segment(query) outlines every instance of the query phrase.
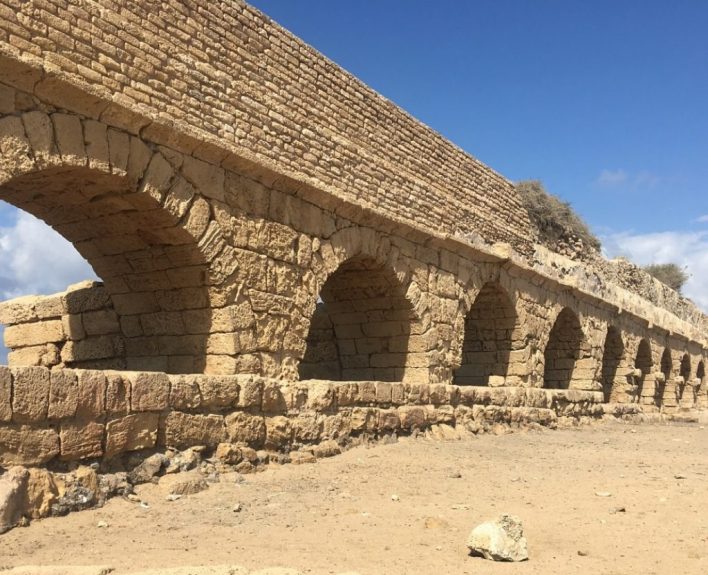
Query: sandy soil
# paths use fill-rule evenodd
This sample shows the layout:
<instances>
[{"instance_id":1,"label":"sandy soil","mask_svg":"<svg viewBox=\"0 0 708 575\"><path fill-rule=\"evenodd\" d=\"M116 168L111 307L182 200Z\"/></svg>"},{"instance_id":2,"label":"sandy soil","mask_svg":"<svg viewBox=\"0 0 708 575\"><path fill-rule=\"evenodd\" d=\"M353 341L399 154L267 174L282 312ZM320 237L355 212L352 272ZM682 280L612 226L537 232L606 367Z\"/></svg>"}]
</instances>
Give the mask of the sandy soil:
<instances>
[{"instance_id":1,"label":"sandy soil","mask_svg":"<svg viewBox=\"0 0 708 575\"><path fill-rule=\"evenodd\" d=\"M631 425L612 423L579 429L477 437L454 442L404 439L395 444L355 448L340 456L309 465L272 466L265 472L213 485L206 491L170 503L155 485L144 486L139 493L150 509L123 499L113 499L104 508L41 521L0 536L0 565L45 564L111 565L124 574L140 568L188 565L240 564L249 568L282 565L318 575L355 570L363 575L386 574L637 574L708 574L708 430L703 426ZM523 518L531 559L526 563L502 564L469 557L464 543L471 527L502 512L511 512ZM109 527L96 526L103 520Z\"/></svg>"}]
</instances>

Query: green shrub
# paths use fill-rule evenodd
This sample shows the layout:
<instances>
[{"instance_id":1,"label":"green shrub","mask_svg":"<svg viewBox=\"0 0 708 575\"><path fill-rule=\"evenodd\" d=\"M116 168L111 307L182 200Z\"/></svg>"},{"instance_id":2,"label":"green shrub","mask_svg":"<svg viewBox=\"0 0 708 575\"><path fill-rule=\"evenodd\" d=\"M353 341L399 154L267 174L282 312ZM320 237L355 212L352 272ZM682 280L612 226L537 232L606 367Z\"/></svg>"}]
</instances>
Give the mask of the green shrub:
<instances>
[{"instance_id":1,"label":"green shrub","mask_svg":"<svg viewBox=\"0 0 708 575\"><path fill-rule=\"evenodd\" d=\"M676 291L679 292L688 279L689 277L685 270L674 263L668 263L666 264L654 264L646 266L643 269L652 276Z\"/></svg>"},{"instance_id":2,"label":"green shrub","mask_svg":"<svg viewBox=\"0 0 708 575\"><path fill-rule=\"evenodd\" d=\"M538 231L540 242L549 247L553 248L559 240L572 240L574 236L578 238L586 245L598 251L601 246L600 241L590 230L587 224L577 215L568 202L563 201L557 197L546 192L542 183L536 180L528 180L516 183L516 187L527 210L532 224Z\"/></svg>"}]
</instances>

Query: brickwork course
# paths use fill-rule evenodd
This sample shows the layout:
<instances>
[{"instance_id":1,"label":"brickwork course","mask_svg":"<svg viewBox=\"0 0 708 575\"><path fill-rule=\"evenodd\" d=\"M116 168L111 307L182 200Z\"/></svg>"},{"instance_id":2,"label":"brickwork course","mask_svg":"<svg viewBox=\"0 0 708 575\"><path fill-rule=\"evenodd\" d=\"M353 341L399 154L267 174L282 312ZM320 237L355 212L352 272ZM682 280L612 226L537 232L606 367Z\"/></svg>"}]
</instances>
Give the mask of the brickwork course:
<instances>
[{"instance_id":1,"label":"brickwork course","mask_svg":"<svg viewBox=\"0 0 708 575\"><path fill-rule=\"evenodd\" d=\"M235 442L279 452L362 434L402 433L437 425L481 425L486 421L554 425L558 418L592 418L614 413L678 414L707 408L708 319L690 301L621 262L579 261L540 246L513 185L338 67L253 8L242 2L0 1L0 198L44 220L72 243L100 278L49 296L27 296L0 304L10 367L0 369L0 465L50 465L58 461L108 459L133 450Z\"/></svg>"}]
</instances>

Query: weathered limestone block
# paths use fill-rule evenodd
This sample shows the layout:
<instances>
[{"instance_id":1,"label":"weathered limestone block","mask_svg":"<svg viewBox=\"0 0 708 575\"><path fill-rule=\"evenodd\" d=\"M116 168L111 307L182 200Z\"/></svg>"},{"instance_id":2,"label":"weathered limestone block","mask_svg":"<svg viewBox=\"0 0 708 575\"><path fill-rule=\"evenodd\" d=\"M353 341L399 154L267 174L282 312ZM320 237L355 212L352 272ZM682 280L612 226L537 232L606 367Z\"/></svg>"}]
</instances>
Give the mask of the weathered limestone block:
<instances>
[{"instance_id":1,"label":"weathered limestone block","mask_svg":"<svg viewBox=\"0 0 708 575\"><path fill-rule=\"evenodd\" d=\"M181 449L197 445L215 446L224 441L225 432L224 417L217 415L195 415L174 411L166 415L161 425L163 428L164 446Z\"/></svg>"},{"instance_id":2,"label":"weathered limestone block","mask_svg":"<svg viewBox=\"0 0 708 575\"><path fill-rule=\"evenodd\" d=\"M59 347L52 343L37 346L18 348L8 353L8 365L15 367L28 366L32 366L53 367L61 362Z\"/></svg>"},{"instance_id":3,"label":"weathered limestone block","mask_svg":"<svg viewBox=\"0 0 708 575\"><path fill-rule=\"evenodd\" d=\"M4 533L17 525L22 518L25 508L26 491L29 474L28 470L23 467L13 467L0 477L0 534Z\"/></svg>"},{"instance_id":4,"label":"weathered limestone block","mask_svg":"<svg viewBox=\"0 0 708 575\"><path fill-rule=\"evenodd\" d=\"M91 421L79 421L75 422L66 422L61 425L60 433L61 447L61 459L70 461L88 458L100 457L103 453L104 425Z\"/></svg>"},{"instance_id":5,"label":"weathered limestone block","mask_svg":"<svg viewBox=\"0 0 708 575\"><path fill-rule=\"evenodd\" d=\"M106 440L105 457L109 458L120 453L154 447L157 441L159 417L157 413L144 412L144 413L131 414L121 418L110 421L106 424Z\"/></svg>"},{"instance_id":6,"label":"weathered limestone block","mask_svg":"<svg viewBox=\"0 0 708 575\"><path fill-rule=\"evenodd\" d=\"M0 425L0 465L7 467L13 465L39 466L46 463L60 453L59 435L54 429L40 429L25 425Z\"/></svg>"},{"instance_id":7,"label":"weathered limestone block","mask_svg":"<svg viewBox=\"0 0 708 575\"><path fill-rule=\"evenodd\" d=\"M350 427L352 431L367 432L375 432L378 422L378 410L374 408L364 407L356 407L352 409L349 421Z\"/></svg>"},{"instance_id":8,"label":"weathered limestone block","mask_svg":"<svg viewBox=\"0 0 708 575\"><path fill-rule=\"evenodd\" d=\"M291 423L288 417L280 416L266 418L266 439L265 448L274 451L288 451L292 442L293 432Z\"/></svg>"},{"instance_id":9,"label":"weathered limestone block","mask_svg":"<svg viewBox=\"0 0 708 575\"><path fill-rule=\"evenodd\" d=\"M267 430L264 417L257 415L253 415L243 412L235 412L226 416L225 421L228 440L233 443L238 443L242 442L247 444L251 447L257 449L261 448L265 444Z\"/></svg>"},{"instance_id":10,"label":"weathered limestone block","mask_svg":"<svg viewBox=\"0 0 708 575\"><path fill-rule=\"evenodd\" d=\"M238 407L243 408L247 408L261 409L263 394L263 390L264 382L259 378L255 378L251 376L247 376L247 377L240 379L240 390L238 402Z\"/></svg>"},{"instance_id":11,"label":"weathered limestone block","mask_svg":"<svg viewBox=\"0 0 708 575\"><path fill-rule=\"evenodd\" d=\"M321 437L323 429L323 422L321 417L316 413L302 413L295 417L291 420L292 426L293 437L295 441L303 443L314 443L319 441Z\"/></svg>"},{"instance_id":12,"label":"weathered limestone block","mask_svg":"<svg viewBox=\"0 0 708 575\"><path fill-rule=\"evenodd\" d=\"M0 366L0 422L9 422L12 418L12 406L11 402L12 398L12 377L10 369L4 366Z\"/></svg>"},{"instance_id":13,"label":"weathered limestone block","mask_svg":"<svg viewBox=\"0 0 708 575\"><path fill-rule=\"evenodd\" d=\"M130 381L130 388L131 410L139 412L142 411L161 411L169 407L170 382L169 378L165 373L153 372L127 372L123 375Z\"/></svg>"},{"instance_id":14,"label":"weathered limestone block","mask_svg":"<svg viewBox=\"0 0 708 575\"><path fill-rule=\"evenodd\" d=\"M5 345L12 349L60 342L65 340L64 327L60 319L55 320L44 321L33 323L23 323L15 325L11 325L5 329Z\"/></svg>"},{"instance_id":15,"label":"weathered limestone block","mask_svg":"<svg viewBox=\"0 0 708 575\"><path fill-rule=\"evenodd\" d=\"M119 372L105 372L106 377L105 410L107 414L112 416L121 415L128 413L130 409L130 382L125 379Z\"/></svg>"},{"instance_id":16,"label":"weathered limestone block","mask_svg":"<svg viewBox=\"0 0 708 575\"><path fill-rule=\"evenodd\" d=\"M238 405L239 389L238 376L207 376L198 377L197 381L200 389L202 404L202 408L206 409L221 410L228 408L232 408Z\"/></svg>"},{"instance_id":17,"label":"weathered limestone block","mask_svg":"<svg viewBox=\"0 0 708 575\"><path fill-rule=\"evenodd\" d=\"M47 417L52 420L74 417L77 411L79 394L78 379L76 374L73 370L67 369L50 371L50 389L48 411Z\"/></svg>"},{"instance_id":18,"label":"weathered limestone block","mask_svg":"<svg viewBox=\"0 0 708 575\"><path fill-rule=\"evenodd\" d=\"M336 404L336 396L334 386L331 382L317 381L309 381L307 392L307 401L306 405L308 409L320 412L328 411L335 408Z\"/></svg>"},{"instance_id":19,"label":"weathered limestone block","mask_svg":"<svg viewBox=\"0 0 708 575\"><path fill-rule=\"evenodd\" d=\"M398 408L398 413L399 415L401 428L407 430L422 429L427 426L427 416L426 409L421 406L403 406Z\"/></svg>"},{"instance_id":20,"label":"weathered limestone block","mask_svg":"<svg viewBox=\"0 0 708 575\"><path fill-rule=\"evenodd\" d=\"M378 429L384 432L390 432L397 431L401 425L400 417L397 409L394 408L390 409L383 409L378 411L379 419L377 425Z\"/></svg>"},{"instance_id":21,"label":"weathered limestone block","mask_svg":"<svg viewBox=\"0 0 708 575\"><path fill-rule=\"evenodd\" d=\"M171 409L182 411L189 411L198 409L201 405L201 394L198 382L198 376L182 375L170 377L171 384L169 404Z\"/></svg>"},{"instance_id":22,"label":"weathered limestone block","mask_svg":"<svg viewBox=\"0 0 708 575\"><path fill-rule=\"evenodd\" d=\"M280 383L271 380L267 380L264 385L262 399L262 411L266 413L282 413L286 412L288 408L288 404L284 393Z\"/></svg>"},{"instance_id":23,"label":"weathered limestone block","mask_svg":"<svg viewBox=\"0 0 708 575\"><path fill-rule=\"evenodd\" d=\"M89 420L94 420L103 416L105 412L106 384L106 377L103 372L92 370L80 370L77 372L78 382L78 393L76 415L77 418Z\"/></svg>"},{"instance_id":24,"label":"weathered limestone block","mask_svg":"<svg viewBox=\"0 0 708 575\"><path fill-rule=\"evenodd\" d=\"M359 384L355 382L345 382L339 383L339 382L335 384L334 388L336 395L336 400L338 407L352 406L356 404L359 396Z\"/></svg>"},{"instance_id":25,"label":"weathered limestone block","mask_svg":"<svg viewBox=\"0 0 708 575\"><path fill-rule=\"evenodd\" d=\"M13 395L12 420L19 423L31 423L44 421L47 416L50 385L49 371L45 368L39 367L12 368L13 384Z\"/></svg>"},{"instance_id":26,"label":"weathered limestone block","mask_svg":"<svg viewBox=\"0 0 708 575\"><path fill-rule=\"evenodd\" d=\"M30 468L29 472L25 496L25 512L30 518L35 519L46 517L50 515L52 510L52 505L56 503L61 495L63 495L63 486L56 481L54 475L45 469L37 468Z\"/></svg>"}]
</instances>

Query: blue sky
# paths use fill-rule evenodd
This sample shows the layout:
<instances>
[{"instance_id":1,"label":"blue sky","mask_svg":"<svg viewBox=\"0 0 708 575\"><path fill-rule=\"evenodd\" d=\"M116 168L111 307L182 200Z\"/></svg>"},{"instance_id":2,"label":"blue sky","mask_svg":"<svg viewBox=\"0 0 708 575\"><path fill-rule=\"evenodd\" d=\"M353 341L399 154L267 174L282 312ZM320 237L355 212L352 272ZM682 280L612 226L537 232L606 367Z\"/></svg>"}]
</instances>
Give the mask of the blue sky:
<instances>
[{"instance_id":1,"label":"blue sky","mask_svg":"<svg viewBox=\"0 0 708 575\"><path fill-rule=\"evenodd\" d=\"M693 274L684 292L708 311L708 14L708 1L702 0L436 0L252 0L252 4L407 111L512 180L541 179L549 191L570 202L603 241L607 256L625 255L639 264L674 260ZM27 215L0 204L0 299L24 293L50 293L91 275L90 269L72 249Z\"/></svg>"}]
</instances>

